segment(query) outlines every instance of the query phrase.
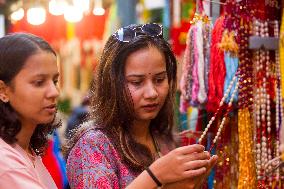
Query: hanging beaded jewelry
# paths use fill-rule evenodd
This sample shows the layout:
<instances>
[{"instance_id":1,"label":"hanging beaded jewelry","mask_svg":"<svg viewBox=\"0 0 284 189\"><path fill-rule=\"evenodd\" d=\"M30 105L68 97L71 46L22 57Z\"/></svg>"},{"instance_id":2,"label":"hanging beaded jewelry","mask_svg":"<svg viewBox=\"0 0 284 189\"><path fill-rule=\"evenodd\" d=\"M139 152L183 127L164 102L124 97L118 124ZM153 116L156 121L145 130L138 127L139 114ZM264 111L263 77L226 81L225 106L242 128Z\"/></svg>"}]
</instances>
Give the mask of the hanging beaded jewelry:
<instances>
[{"instance_id":1,"label":"hanging beaded jewelry","mask_svg":"<svg viewBox=\"0 0 284 189\"><path fill-rule=\"evenodd\" d=\"M280 156L279 147L280 143L279 138L279 127L283 124L281 119L283 115L283 111L282 102L280 80L281 82L279 55L278 49L275 52L275 61L271 61L269 51L262 49L255 53L256 81L256 86L254 110L256 128L255 133L256 143L255 147L256 151L256 159L257 181L259 188L274 188L273 186L279 185L281 189L280 175L279 170L274 166L280 164ZM269 37L268 28L269 23L273 23L274 28L274 37L279 37L278 21L269 22L267 21L263 22L255 21L254 25L255 33L253 34L263 37ZM271 100L275 91L276 104L275 107L276 111L275 124L276 132L272 134L271 104ZM272 81L275 80L275 86Z\"/></svg>"},{"instance_id":2,"label":"hanging beaded jewelry","mask_svg":"<svg viewBox=\"0 0 284 189\"><path fill-rule=\"evenodd\" d=\"M235 81L236 83L236 85L230 99L228 106L227 111L223 118L222 119L221 123L219 127L216 135L214 139L213 140L212 146L211 146L209 151L213 150L212 149L215 145L217 141L220 136L226 120L227 116L227 115L229 112L233 103L234 97L238 90L238 82L237 75L235 75L231 81L228 88L225 93L219 104L219 106L213 117L210 120L201 136L198 141L199 145L201 143L208 131L212 124L216 118L221 108L224 104L225 99L228 97L229 93L231 90L234 84Z\"/></svg>"},{"instance_id":3,"label":"hanging beaded jewelry","mask_svg":"<svg viewBox=\"0 0 284 189\"><path fill-rule=\"evenodd\" d=\"M261 167L261 136L260 132L261 122L260 114L261 108L261 94L261 88L257 86L255 90L254 103L255 101L254 108L254 113L255 111L254 117L256 128L254 133L256 133L256 143L255 147L256 151L256 165L257 175L257 179L260 179ZM260 52L258 49L255 53L255 64L256 71L255 75L257 76L258 73L260 73ZM255 20L254 25L254 35L259 36L260 36L260 30L259 32L260 24L257 20ZM255 84L256 83L258 82L256 78Z\"/></svg>"},{"instance_id":4,"label":"hanging beaded jewelry","mask_svg":"<svg viewBox=\"0 0 284 189\"><path fill-rule=\"evenodd\" d=\"M282 120L280 122L280 118L282 119L283 113L282 103L281 90L281 83L280 85L281 80L280 67L279 55L279 51L277 50L276 49L275 53L276 79L276 116L275 120L276 126L276 133L275 152L275 157L279 157L280 155L279 149L280 143L279 134L279 130L282 123ZM274 37L279 37L279 31L278 26L279 28L278 22L276 19L274 22ZM275 178L278 183L279 180L279 170L278 168L275 172ZM269 166L266 168L270 171L272 168L273 167ZM281 113L281 117L280 115ZM278 161L277 163L279 163Z\"/></svg>"},{"instance_id":5,"label":"hanging beaded jewelry","mask_svg":"<svg viewBox=\"0 0 284 189\"><path fill-rule=\"evenodd\" d=\"M269 82L270 79L272 74L270 74L270 67L269 67L272 63L270 60L270 56L269 51L265 51L266 62L265 63L265 76L266 80L264 80L264 86L265 88L263 89L265 93L264 94L264 98L266 97L266 125L263 126L266 127L267 145L266 143L262 143L267 150L265 162L264 167L263 165L265 171L265 165L268 161L272 160L272 153L273 147L272 148L271 124L271 110L270 101L271 97L269 91L269 85L271 85ZM267 20L264 24L265 28L264 30L265 32L265 36L268 37L269 37L268 28L268 24ZM269 186L272 186L272 178L270 177L268 178Z\"/></svg>"},{"instance_id":6,"label":"hanging beaded jewelry","mask_svg":"<svg viewBox=\"0 0 284 189\"><path fill-rule=\"evenodd\" d=\"M265 164L272 158L271 153L271 120L270 101L270 97L269 93L267 89L268 84L268 80L270 76L269 65L269 52L264 49L260 49L255 53L255 57L256 61L255 62L256 72L255 74L256 78L255 82L256 88L254 109L256 128L255 135L257 140L255 145L256 151L256 165L258 186L264 186L267 179L265 176L264 171ZM267 22L260 22L256 20L254 24L255 35L259 35L261 37L268 37L268 26Z\"/></svg>"},{"instance_id":7,"label":"hanging beaded jewelry","mask_svg":"<svg viewBox=\"0 0 284 189\"><path fill-rule=\"evenodd\" d=\"M265 71L266 61L267 56L266 53L267 53L263 48L261 51L260 49L261 55L261 57L260 68L262 72L262 78L259 78L262 80L260 85L261 89L260 91L261 105L260 104L261 109L260 114L261 112L261 173L263 177L264 175L264 166L267 162L268 155L267 154L267 144L266 119L266 88L267 84L266 75L264 75ZM265 37L267 32L269 32L265 29L269 29L266 26L266 21L265 23L261 23L261 37ZM266 180L266 178L264 178L260 180Z\"/></svg>"}]
</instances>

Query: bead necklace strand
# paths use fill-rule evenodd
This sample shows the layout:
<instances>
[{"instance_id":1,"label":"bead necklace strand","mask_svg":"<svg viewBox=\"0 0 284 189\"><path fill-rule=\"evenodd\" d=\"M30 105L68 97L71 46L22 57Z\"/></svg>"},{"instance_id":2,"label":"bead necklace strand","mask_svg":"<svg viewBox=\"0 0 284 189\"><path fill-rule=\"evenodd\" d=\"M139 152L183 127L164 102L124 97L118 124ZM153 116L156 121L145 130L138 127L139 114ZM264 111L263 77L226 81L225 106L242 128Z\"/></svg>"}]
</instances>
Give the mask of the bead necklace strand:
<instances>
[{"instance_id":1,"label":"bead necklace strand","mask_svg":"<svg viewBox=\"0 0 284 189\"><path fill-rule=\"evenodd\" d=\"M205 129L198 142L199 143L201 143L203 139L207 133L212 124L216 118L218 113L219 113L219 112L225 101L225 100L228 96L231 89L232 88L235 81L237 77L235 76L234 76L231 81L228 88L227 89L225 93L223 98L221 100L219 104L219 106L217 110L211 118Z\"/></svg>"},{"instance_id":2,"label":"bead necklace strand","mask_svg":"<svg viewBox=\"0 0 284 189\"><path fill-rule=\"evenodd\" d=\"M282 123L283 112L281 92L282 92L280 83L281 79L280 69L279 54L278 50L275 51L275 62L270 60L270 55L268 51L262 49L255 52L255 56L256 82L255 98L254 111L254 118L256 127L255 130L255 136L256 142L255 146L256 152L256 167L257 175L258 187L272 187L275 183L279 183L280 178L280 174L279 169L275 169L275 164L279 164L279 160L280 154L279 148L280 144L279 135L279 130L283 122ZM275 143L272 143L272 134L271 103L271 94L269 85L271 85L270 80L275 78L276 82L274 88L275 89L276 107L275 124L276 126ZM263 22L255 21L254 24L254 34L258 36L265 37L269 37L268 28L268 21ZM273 21L274 31L274 37L279 37L279 24L277 20ZM265 174L267 173L272 173L272 175ZM271 68L275 67L275 71ZM274 164L271 164L272 161Z\"/></svg>"},{"instance_id":3,"label":"bead necklace strand","mask_svg":"<svg viewBox=\"0 0 284 189\"><path fill-rule=\"evenodd\" d=\"M274 65L272 61L271 63L269 51L263 49L259 49L254 53L255 73L255 86L256 86L254 98L254 111L255 133L254 137L256 138L255 149L256 154L255 158L257 178L258 187L271 186L272 188L273 176L268 177L265 173L267 168L269 170L272 168L271 165L266 166L273 158L273 154L274 150L272 142L272 137L271 106L271 102L270 89L269 85L272 85L269 81L274 75L270 68ZM268 28L268 22L266 21L263 22L256 20L254 22L254 35L262 37L269 37ZM275 114L279 115L278 113Z\"/></svg>"},{"instance_id":4,"label":"bead necklace strand","mask_svg":"<svg viewBox=\"0 0 284 189\"><path fill-rule=\"evenodd\" d=\"M215 145L216 145L217 141L218 140L220 136L226 120L229 113L231 109L233 103L234 97L236 94L238 90L239 83L237 79L237 82L231 97L228 105L227 110L223 118L222 119L221 123L219 127L216 135L214 139L209 151L211 152Z\"/></svg>"},{"instance_id":5,"label":"bead necklace strand","mask_svg":"<svg viewBox=\"0 0 284 189\"><path fill-rule=\"evenodd\" d=\"M266 77L266 87L267 88L264 88L266 95L266 125L267 139L266 148L267 150L265 162L266 163L272 160L272 154L273 148L272 144L271 123L271 116L270 95L269 88L271 87L267 87L268 86L272 84L268 81L270 80L272 75L270 69L270 65L274 64L273 63L270 59L270 54L268 50L264 52L266 53L265 71ZM265 25L265 36L268 37L269 37L268 27L268 23L266 20ZM272 181L273 177L268 177L268 183L271 188L272 186ZM265 164L264 166L264 173L265 171Z\"/></svg>"},{"instance_id":6,"label":"bead necklace strand","mask_svg":"<svg viewBox=\"0 0 284 189\"><path fill-rule=\"evenodd\" d=\"M230 91L233 86L233 85L236 80L236 84L232 94L230 98L230 100L228 104L227 110L225 114L222 119L221 123L219 127L215 137L214 138L210 148L209 151L210 153L216 144L220 136L226 120L227 118L227 116L230 111L233 104L234 97L236 94L238 90L238 86L239 84L236 74L231 81L228 88L225 93L224 96L219 104L219 106L213 117L210 120L198 141L199 144L202 144L201 143L208 131L214 121L215 120L218 113L223 105L225 100L229 94Z\"/></svg>"},{"instance_id":7,"label":"bead necklace strand","mask_svg":"<svg viewBox=\"0 0 284 189\"><path fill-rule=\"evenodd\" d=\"M275 157L279 157L280 156L280 152L279 150L280 144L279 133L280 127L282 123L282 119L281 121L280 119L283 113L282 103L281 92L281 87L280 80L281 82L280 65L279 56L279 52L277 49L275 52L276 76L276 120L275 118L276 126L276 134ZM274 22L274 37L279 37L278 21L276 19ZM277 183L278 181L279 183L279 169L277 169L275 175ZM272 166L268 166L269 171L271 167ZM280 115L281 113L281 116Z\"/></svg>"},{"instance_id":8,"label":"bead necklace strand","mask_svg":"<svg viewBox=\"0 0 284 189\"><path fill-rule=\"evenodd\" d=\"M267 90L266 92L267 86L266 68L267 62L267 51L263 49L261 51L262 54L261 59L262 59L261 66L263 72L262 79L261 98L262 96L261 109L261 136L262 134L261 141L261 153L262 160L261 162L262 172L264 175L264 169L265 165L268 161L268 145L267 121L266 117L267 113L267 100L266 95L267 97ZM261 23L262 25L262 33L261 31L262 36L260 37L266 37L268 34L267 22ZM267 178L268 177L264 177L265 182Z\"/></svg>"},{"instance_id":9,"label":"bead necklace strand","mask_svg":"<svg viewBox=\"0 0 284 189\"><path fill-rule=\"evenodd\" d=\"M255 145L256 153L256 163L257 179L258 181L261 177L261 135L260 131L261 123L261 116L260 118L261 112L261 88L262 87L258 86L258 73L260 73L260 50L257 50L254 55L255 59L255 69L256 81L255 79L256 86L254 98L255 99L254 102L255 102L254 107L254 113L255 111L254 118L256 127L255 130L255 135L256 141ZM260 24L257 19L254 22L254 35L259 36L260 36Z\"/></svg>"}]
</instances>

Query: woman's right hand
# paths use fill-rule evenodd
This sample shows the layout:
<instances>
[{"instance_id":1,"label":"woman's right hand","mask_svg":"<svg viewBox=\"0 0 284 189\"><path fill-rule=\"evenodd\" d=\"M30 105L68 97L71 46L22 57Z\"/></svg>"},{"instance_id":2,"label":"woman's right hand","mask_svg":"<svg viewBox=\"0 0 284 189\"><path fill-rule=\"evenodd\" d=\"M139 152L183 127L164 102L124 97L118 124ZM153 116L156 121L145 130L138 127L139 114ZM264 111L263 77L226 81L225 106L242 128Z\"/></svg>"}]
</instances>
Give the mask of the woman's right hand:
<instances>
[{"instance_id":1,"label":"woman's right hand","mask_svg":"<svg viewBox=\"0 0 284 189\"><path fill-rule=\"evenodd\" d=\"M179 188L186 189L199 189L203 187L204 182L209 175L212 169L215 165L217 163L218 157L215 155L214 155L210 158L209 163L209 164L206 168L206 173L193 178L188 178L184 180L176 182L163 185L162 189L181 189Z\"/></svg>"},{"instance_id":2,"label":"woman's right hand","mask_svg":"<svg viewBox=\"0 0 284 189\"><path fill-rule=\"evenodd\" d=\"M154 174L162 184L170 183L183 180L189 178L200 176L206 172L206 168L209 164L210 154L204 151L204 146L197 144L186 146L177 148L173 150L166 155L158 159L149 167Z\"/></svg>"}]
</instances>

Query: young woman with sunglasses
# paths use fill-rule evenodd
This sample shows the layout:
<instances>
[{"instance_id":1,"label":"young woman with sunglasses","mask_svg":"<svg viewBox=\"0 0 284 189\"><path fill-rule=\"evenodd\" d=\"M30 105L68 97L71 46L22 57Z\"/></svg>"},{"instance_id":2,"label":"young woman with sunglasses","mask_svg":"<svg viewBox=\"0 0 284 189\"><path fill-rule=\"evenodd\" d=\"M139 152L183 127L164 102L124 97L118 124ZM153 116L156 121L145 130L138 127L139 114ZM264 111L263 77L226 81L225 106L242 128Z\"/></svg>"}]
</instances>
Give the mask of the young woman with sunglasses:
<instances>
[{"instance_id":1,"label":"young woman with sunglasses","mask_svg":"<svg viewBox=\"0 0 284 189\"><path fill-rule=\"evenodd\" d=\"M100 63L98 67L95 81L92 90L92 121L84 123L75 133L71 142L70 151L67 162L67 172L71 188L75 189L90 188L106 189L110 188L117 189L124 188L143 189L160 187L165 188L197 188L201 183L216 161L216 157L210 157L209 153L204 151L204 147L200 145L178 147L172 132L174 125L174 100L176 85L176 60L170 46L162 37L162 27L157 24L147 24L142 26L132 25L119 30L109 38L104 48Z\"/></svg>"},{"instance_id":2,"label":"young woman with sunglasses","mask_svg":"<svg viewBox=\"0 0 284 189\"><path fill-rule=\"evenodd\" d=\"M32 34L20 33L6 35L0 39L0 189L14 188L19 189L53 189L57 188L52 178L43 164L41 160L40 156L44 151L47 144L47 135L60 125L54 122L56 111L56 103L59 93L57 83L59 75L57 64L56 54L46 41Z\"/></svg>"}]
</instances>

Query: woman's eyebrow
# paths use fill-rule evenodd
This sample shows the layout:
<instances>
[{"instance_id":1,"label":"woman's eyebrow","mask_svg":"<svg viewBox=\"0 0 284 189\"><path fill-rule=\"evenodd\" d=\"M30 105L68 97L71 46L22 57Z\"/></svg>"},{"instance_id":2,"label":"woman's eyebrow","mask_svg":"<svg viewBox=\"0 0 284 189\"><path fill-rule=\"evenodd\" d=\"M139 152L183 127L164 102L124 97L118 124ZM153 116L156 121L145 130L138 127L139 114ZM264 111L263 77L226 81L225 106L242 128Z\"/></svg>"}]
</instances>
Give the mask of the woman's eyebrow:
<instances>
[{"instance_id":1,"label":"woman's eyebrow","mask_svg":"<svg viewBox=\"0 0 284 189\"><path fill-rule=\"evenodd\" d=\"M166 71L161 71L163 72L160 72L154 75L156 76L163 75L167 73Z\"/></svg>"},{"instance_id":2,"label":"woman's eyebrow","mask_svg":"<svg viewBox=\"0 0 284 189\"><path fill-rule=\"evenodd\" d=\"M125 77L140 77L141 78L146 76L142 74L130 74Z\"/></svg>"},{"instance_id":3,"label":"woman's eyebrow","mask_svg":"<svg viewBox=\"0 0 284 189\"><path fill-rule=\"evenodd\" d=\"M142 78L146 76L143 74L130 74L125 77L138 77ZM153 75L156 76L162 75L168 73L165 71L160 72ZM150 73L149 72L149 74L150 74Z\"/></svg>"}]
</instances>

